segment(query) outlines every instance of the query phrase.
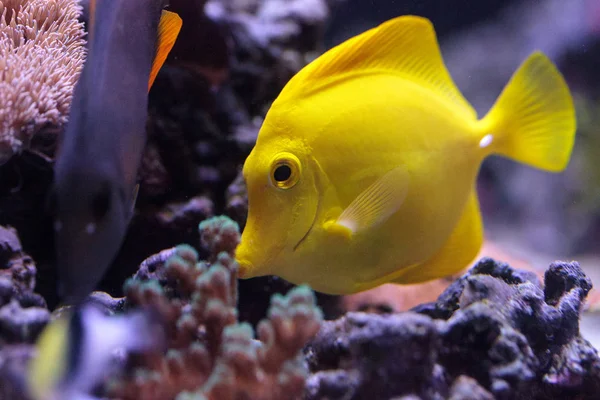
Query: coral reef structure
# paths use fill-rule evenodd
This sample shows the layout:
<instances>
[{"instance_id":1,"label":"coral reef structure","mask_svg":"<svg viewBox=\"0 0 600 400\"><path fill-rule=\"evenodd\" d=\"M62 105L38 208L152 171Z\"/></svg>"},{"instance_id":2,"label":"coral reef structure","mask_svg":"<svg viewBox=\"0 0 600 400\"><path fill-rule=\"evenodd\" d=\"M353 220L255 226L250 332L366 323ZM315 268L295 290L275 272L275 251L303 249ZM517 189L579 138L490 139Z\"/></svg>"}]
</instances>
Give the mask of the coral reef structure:
<instances>
[{"instance_id":1,"label":"coral reef structure","mask_svg":"<svg viewBox=\"0 0 600 400\"><path fill-rule=\"evenodd\" d=\"M86 53L83 24L78 21L81 9L77 0L52 0L46 1L24 0L0 0L0 164L6 162L15 154L28 148L34 135L44 129L60 129L66 122L71 102L73 89L82 68Z\"/></svg>"},{"instance_id":2,"label":"coral reef structure","mask_svg":"<svg viewBox=\"0 0 600 400\"><path fill-rule=\"evenodd\" d=\"M279 400L300 398L308 372L303 359L301 349L318 331L322 317L321 312L316 306L313 292L306 287L294 288L284 296L277 294L273 296L267 318L260 322L257 329L259 340L254 340L254 331L248 323L237 323L237 265L231 256L240 238L237 224L225 217L215 217L200 223L202 245L211 253L208 261L199 261L197 252L189 246L183 245L165 251L148 260L133 278L126 283L126 297L124 307L145 306L159 310L167 325L169 334L169 350L163 355L138 359L138 364L131 373L113 382L108 389L111 398L156 400L179 399L275 399Z\"/></svg>"},{"instance_id":3,"label":"coral reef structure","mask_svg":"<svg viewBox=\"0 0 600 400\"><path fill-rule=\"evenodd\" d=\"M576 262L552 264L546 273L543 287L535 273L516 270L490 259L482 259L477 265L450 286L436 302L417 306L410 312L385 315L350 313L338 320L324 323L322 329L305 351L312 373L307 383L306 399L362 399L366 398L439 399L561 399L565 398L596 399L600 388L600 360L597 350L579 335L579 317L586 297L592 286Z\"/></svg>"},{"instance_id":4,"label":"coral reef structure","mask_svg":"<svg viewBox=\"0 0 600 400\"><path fill-rule=\"evenodd\" d=\"M126 282L124 298L114 298L98 291L91 297L115 313L142 305L156 309L167 327L168 350L130 357L125 373L111 378L99 391L106 397L124 399L332 399L393 398L406 400L453 399L595 399L600 388L600 359L597 352L579 333L579 316L592 284L576 263L555 262L546 272L543 286L535 272L514 269L487 257L449 286L435 302L422 304L408 312L382 315L352 312L335 321L324 322L312 292L306 287L293 288L285 295L273 295L267 317L258 324L256 340L251 325L238 322L237 266L232 256L239 239L238 225L227 217L213 217L199 224L201 246L208 255L205 261L199 260L198 252L187 244L167 249L146 259L132 278ZM21 399L24 393L23 378L27 361L34 355L32 343L50 317L42 298L34 293L35 267L30 257L22 250L14 229L2 228L0 232L0 258L4 266L0 273L0 398Z\"/></svg>"},{"instance_id":5,"label":"coral reef structure","mask_svg":"<svg viewBox=\"0 0 600 400\"><path fill-rule=\"evenodd\" d=\"M14 229L0 226L0 347L14 343L32 343L48 321L49 315L45 301L40 295L34 292L36 271L35 263L22 249L19 239Z\"/></svg>"},{"instance_id":6,"label":"coral reef structure","mask_svg":"<svg viewBox=\"0 0 600 400\"><path fill-rule=\"evenodd\" d=\"M24 381L25 368L34 353L32 344L50 319L50 314L42 297L34 292L36 271L36 267L30 256L24 252L16 232L13 228L0 226L0 399L8 399L17 400L22 398L25 392Z\"/></svg>"},{"instance_id":7,"label":"coral reef structure","mask_svg":"<svg viewBox=\"0 0 600 400\"><path fill-rule=\"evenodd\" d=\"M286 295L274 294L267 315L258 325L256 333L250 324L238 322L237 265L232 256L240 236L238 225L227 217L214 217L201 223L199 228L202 248L209 254L206 261L199 260L197 251L187 244L167 249L146 259L137 272L125 285L125 298L114 298L104 292L93 292L91 300L104 307L107 313L120 313L137 305L155 309L165 325L168 338L168 349L132 356L128 361L116 354L115 362L127 361L127 371L120 376L114 376L97 390L108 398L156 400L181 399L296 399L302 396L308 371L302 352L303 346L318 332L323 317L311 289L303 286L292 289ZM34 342L51 317L43 298L34 292L36 268L31 258L23 251L14 229L0 227L0 258L3 266L0 270L0 399L26 399L25 375L27 362L35 355ZM52 313L58 317L66 308L59 308Z\"/></svg>"}]
</instances>

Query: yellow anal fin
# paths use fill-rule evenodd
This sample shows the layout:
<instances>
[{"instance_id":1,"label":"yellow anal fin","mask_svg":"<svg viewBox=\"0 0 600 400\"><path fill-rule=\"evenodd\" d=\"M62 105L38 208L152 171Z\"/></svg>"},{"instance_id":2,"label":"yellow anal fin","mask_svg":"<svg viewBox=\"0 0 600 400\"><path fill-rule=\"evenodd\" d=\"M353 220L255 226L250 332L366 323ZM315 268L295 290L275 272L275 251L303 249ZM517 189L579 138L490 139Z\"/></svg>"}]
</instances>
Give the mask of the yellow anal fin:
<instances>
[{"instance_id":1,"label":"yellow anal fin","mask_svg":"<svg viewBox=\"0 0 600 400\"><path fill-rule=\"evenodd\" d=\"M350 39L326 52L303 69L290 80L279 96L279 101L290 100L307 95L329 85L337 80L346 79L351 76L363 76L369 74L383 74L407 80L441 97L451 104L467 118L476 118L476 112L463 96L453 81L443 61L432 23L426 18L408 15L395 18Z\"/></svg>"},{"instance_id":2,"label":"yellow anal fin","mask_svg":"<svg viewBox=\"0 0 600 400\"><path fill-rule=\"evenodd\" d=\"M341 214L336 221L329 221L324 224L324 229L330 233L350 237L351 235L376 226L384 222L399 209L405 199L408 192L409 178L409 174L403 166L398 166L385 174L362 192L355 198Z\"/></svg>"},{"instance_id":3,"label":"yellow anal fin","mask_svg":"<svg viewBox=\"0 0 600 400\"><path fill-rule=\"evenodd\" d=\"M477 255L481 248L483 241L483 230L477 195L474 189L473 190L457 225L449 238L441 249L435 256L424 262L408 268L394 280L394 283L403 284L410 284L419 283L448 276L456 273L467 267Z\"/></svg>"},{"instance_id":4,"label":"yellow anal fin","mask_svg":"<svg viewBox=\"0 0 600 400\"><path fill-rule=\"evenodd\" d=\"M152 66L149 78L148 87L148 91L152 86L154 81L159 71L176 41L182 25L182 19L175 13L164 10L162 12L158 28L158 33L155 57Z\"/></svg>"}]
</instances>

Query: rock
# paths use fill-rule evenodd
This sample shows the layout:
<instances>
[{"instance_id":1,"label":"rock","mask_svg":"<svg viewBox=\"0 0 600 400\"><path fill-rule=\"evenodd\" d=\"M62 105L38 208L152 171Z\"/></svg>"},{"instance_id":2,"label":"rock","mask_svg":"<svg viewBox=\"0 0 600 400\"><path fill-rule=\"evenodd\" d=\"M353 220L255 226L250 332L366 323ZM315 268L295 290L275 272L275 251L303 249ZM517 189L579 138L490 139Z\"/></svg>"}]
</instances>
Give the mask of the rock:
<instances>
[{"instance_id":1,"label":"rock","mask_svg":"<svg viewBox=\"0 0 600 400\"><path fill-rule=\"evenodd\" d=\"M463 375L458 377L452 385L448 398L450 400L494 400L494 396L479 385L475 379Z\"/></svg>"},{"instance_id":2,"label":"rock","mask_svg":"<svg viewBox=\"0 0 600 400\"><path fill-rule=\"evenodd\" d=\"M10 303L0 308L0 347L5 344L20 343L32 343L36 340L38 335L50 320L50 313L46 308L36 307L23 308L14 298Z\"/></svg>"},{"instance_id":3,"label":"rock","mask_svg":"<svg viewBox=\"0 0 600 400\"><path fill-rule=\"evenodd\" d=\"M0 226L0 349L3 345L17 343L32 343L47 323L50 317L44 298L33 292L36 282L36 267L31 257L23 251L19 237L13 228Z\"/></svg>"},{"instance_id":4,"label":"rock","mask_svg":"<svg viewBox=\"0 0 600 400\"><path fill-rule=\"evenodd\" d=\"M35 355L35 350L31 345L14 345L4 346L0 352L0 400L32 400L26 395L27 391L25 378L27 365Z\"/></svg>"},{"instance_id":5,"label":"rock","mask_svg":"<svg viewBox=\"0 0 600 400\"><path fill-rule=\"evenodd\" d=\"M319 333L306 349L307 359L312 374L307 383L307 399L327 398L332 399L391 398L454 399L549 399L570 398L576 393L578 399L595 399L600 387L600 360L597 350L579 334L579 318L585 299L591 288L591 283L577 263L554 262L546 272L543 286L535 273L515 269L485 257L446 289L435 302L414 307L412 312L384 315L349 313L340 320L325 322ZM463 397L464 393L471 393L469 397Z\"/></svg>"}]
</instances>

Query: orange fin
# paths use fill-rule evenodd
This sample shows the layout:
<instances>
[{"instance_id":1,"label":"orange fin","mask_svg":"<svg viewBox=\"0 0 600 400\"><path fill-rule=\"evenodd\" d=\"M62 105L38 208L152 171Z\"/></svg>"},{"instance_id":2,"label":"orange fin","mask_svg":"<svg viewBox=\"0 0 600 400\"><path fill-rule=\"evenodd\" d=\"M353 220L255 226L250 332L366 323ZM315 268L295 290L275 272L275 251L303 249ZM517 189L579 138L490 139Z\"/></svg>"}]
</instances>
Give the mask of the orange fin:
<instances>
[{"instance_id":1,"label":"orange fin","mask_svg":"<svg viewBox=\"0 0 600 400\"><path fill-rule=\"evenodd\" d=\"M182 20L178 14L164 10L163 9L161 16L158 29L158 33L156 50L156 54L152 66L149 78L148 87L148 92L152 86L157 74L164 63L168 55L176 41L182 25Z\"/></svg>"}]
</instances>

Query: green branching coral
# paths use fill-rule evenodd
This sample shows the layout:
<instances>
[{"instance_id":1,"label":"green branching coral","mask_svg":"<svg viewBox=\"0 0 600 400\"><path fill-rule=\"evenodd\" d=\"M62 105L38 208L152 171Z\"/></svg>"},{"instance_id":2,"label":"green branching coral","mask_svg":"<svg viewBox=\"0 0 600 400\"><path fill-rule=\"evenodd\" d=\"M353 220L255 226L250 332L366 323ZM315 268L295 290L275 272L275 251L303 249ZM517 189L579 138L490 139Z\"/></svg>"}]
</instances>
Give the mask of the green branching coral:
<instances>
[{"instance_id":1,"label":"green branching coral","mask_svg":"<svg viewBox=\"0 0 600 400\"><path fill-rule=\"evenodd\" d=\"M201 235L200 239L202 244L212 255L217 255L224 251L232 255L240 240L239 225L226 216L218 216L206 220L200 223L199 228Z\"/></svg>"},{"instance_id":2,"label":"green branching coral","mask_svg":"<svg viewBox=\"0 0 600 400\"><path fill-rule=\"evenodd\" d=\"M197 252L189 246L183 245L154 258L154 262L143 264L139 272L125 286L129 306L149 306L157 309L165 321L168 332L168 352L138 358L132 372L109 385L108 396L125 400L142 398L147 400L232 399L293 399L301 397L307 372L301 353L303 346L319 329L323 314L316 305L313 292L307 287L297 287L284 296L278 295L273 296L267 318L258 325L258 340L254 339L254 332L251 325L237 321L237 264L232 256L239 239L238 224L225 217L215 217L200 224L201 242L211 253L208 262L199 261Z\"/></svg>"}]
</instances>

